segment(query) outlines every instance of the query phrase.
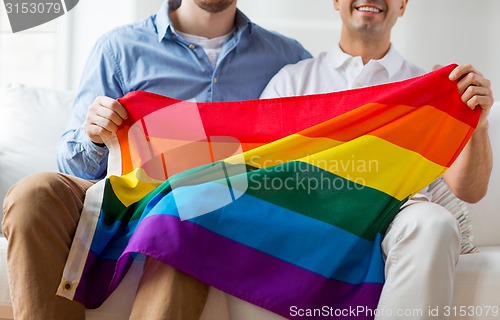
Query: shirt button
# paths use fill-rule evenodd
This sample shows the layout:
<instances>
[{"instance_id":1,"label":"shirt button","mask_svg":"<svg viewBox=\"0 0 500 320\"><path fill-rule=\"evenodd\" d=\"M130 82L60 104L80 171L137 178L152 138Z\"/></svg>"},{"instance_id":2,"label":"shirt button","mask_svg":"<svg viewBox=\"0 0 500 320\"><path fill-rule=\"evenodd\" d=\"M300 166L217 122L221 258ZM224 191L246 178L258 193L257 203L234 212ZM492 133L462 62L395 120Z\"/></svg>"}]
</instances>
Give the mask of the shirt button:
<instances>
[{"instance_id":1,"label":"shirt button","mask_svg":"<svg viewBox=\"0 0 500 320\"><path fill-rule=\"evenodd\" d=\"M195 45L191 44L188 46L190 49L194 49L197 47Z\"/></svg>"},{"instance_id":2,"label":"shirt button","mask_svg":"<svg viewBox=\"0 0 500 320\"><path fill-rule=\"evenodd\" d=\"M213 78L213 83L216 84L218 83L218 78L216 77Z\"/></svg>"},{"instance_id":3,"label":"shirt button","mask_svg":"<svg viewBox=\"0 0 500 320\"><path fill-rule=\"evenodd\" d=\"M355 88L359 88L362 87L362 84L358 82L355 82L354 85Z\"/></svg>"},{"instance_id":4,"label":"shirt button","mask_svg":"<svg viewBox=\"0 0 500 320\"><path fill-rule=\"evenodd\" d=\"M99 151L97 152L96 152L99 157L102 157L103 156L103 152Z\"/></svg>"},{"instance_id":5,"label":"shirt button","mask_svg":"<svg viewBox=\"0 0 500 320\"><path fill-rule=\"evenodd\" d=\"M95 166L94 168L93 166L90 170L91 172L95 172L96 170Z\"/></svg>"}]
</instances>

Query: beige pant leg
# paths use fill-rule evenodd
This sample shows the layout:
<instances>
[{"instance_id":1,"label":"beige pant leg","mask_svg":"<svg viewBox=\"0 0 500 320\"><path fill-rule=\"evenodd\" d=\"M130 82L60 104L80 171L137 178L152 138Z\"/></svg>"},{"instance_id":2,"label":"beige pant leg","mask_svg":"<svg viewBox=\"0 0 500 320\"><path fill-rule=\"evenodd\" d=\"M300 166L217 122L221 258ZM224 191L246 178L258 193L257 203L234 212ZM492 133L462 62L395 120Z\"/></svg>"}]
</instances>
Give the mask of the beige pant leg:
<instances>
[{"instance_id":1,"label":"beige pant leg","mask_svg":"<svg viewBox=\"0 0 500 320\"><path fill-rule=\"evenodd\" d=\"M458 223L454 216L444 208L434 203L428 202L418 202L405 207L396 217L390 226L382 243L382 248L386 258L385 270L386 280L379 303L376 320L387 320L391 319L412 320L437 319L429 312L436 308L440 310L451 305L452 299L455 267L460 255L460 233ZM443 320L448 318L441 314L438 319Z\"/></svg>"},{"instance_id":2,"label":"beige pant leg","mask_svg":"<svg viewBox=\"0 0 500 320\"><path fill-rule=\"evenodd\" d=\"M198 320L202 313L206 303L209 290L209 286L167 265L152 258L147 258L142 277L136 294L136 298L132 309L131 320Z\"/></svg>"},{"instance_id":3,"label":"beige pant leg","mask_svg":"<svg viewBox=\"0 0 500 320\"><path fill-rule=\"evenodd\" d=\"M52 173L42 173L30 176L22 180L10 189L4 201L4 209L5 215L2 226L4 234L8 241L8 250L7 259L10 287L15 320L78 320L85 319L85 310L81 304L55 295L59 283L80 215L86 190L94 183L62 174Z\"/></svg>"}]
</instances>

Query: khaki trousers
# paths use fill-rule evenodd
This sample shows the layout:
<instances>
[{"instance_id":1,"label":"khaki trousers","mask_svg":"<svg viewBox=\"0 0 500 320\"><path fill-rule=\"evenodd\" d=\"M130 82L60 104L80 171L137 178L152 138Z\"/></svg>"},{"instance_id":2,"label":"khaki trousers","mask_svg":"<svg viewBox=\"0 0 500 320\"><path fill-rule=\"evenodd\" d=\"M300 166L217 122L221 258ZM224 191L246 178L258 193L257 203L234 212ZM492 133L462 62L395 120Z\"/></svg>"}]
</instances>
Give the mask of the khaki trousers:
<instances>
[{"instance_id":1,"label":"khaki trousers","mask_svg":"<svg viewBox=\"0 0 500 320\"><path fill-rule=\"evenodd\" d=\"M93 185L93 182L58 173L39 173L28 177L20 181L10 189L4 201L4 219L2 225L3 232L8 241L7 263L14 316L14 320L78 320L85 319L85 309L81 304L55 295L57 290L83 205L86 190ZM153 259L147 259L143 275L138 288L130 319L165 320L199 320L207 299L209 287L179 271Z\"/></svg>"}]
</instances>

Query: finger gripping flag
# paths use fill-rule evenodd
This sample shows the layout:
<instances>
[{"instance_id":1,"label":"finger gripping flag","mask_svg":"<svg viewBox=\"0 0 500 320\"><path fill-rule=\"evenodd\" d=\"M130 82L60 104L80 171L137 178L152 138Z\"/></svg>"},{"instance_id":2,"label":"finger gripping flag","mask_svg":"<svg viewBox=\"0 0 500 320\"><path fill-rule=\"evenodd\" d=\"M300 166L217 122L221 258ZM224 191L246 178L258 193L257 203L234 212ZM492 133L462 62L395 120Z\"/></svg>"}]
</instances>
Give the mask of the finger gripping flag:
<instances>
[{"instance_id":1,"label":"finger gripping flag","mask_svg":"<svg viewBox=\"0 0 500 320\"><path fill-rule=\"evenodd\" d=\"M461 100L456 83L447 78L455 66L451 65L432 73L401 82L335 93L253 101L200 103L181 101L145 92L132 92L119 101L129 110L129 117L120 127L115 138L106 142L110 149L108 177L88 190L81 219L58 292L62 296L80 301L90 308L98 307L117 287L137 254L153 257L223 291L286 317L290 316L290 308L311 309L326 306L337 309L363 307L372 310L376 308L384 281L384 264L380 246L384 233L404 202L444 173L457 157L474 131L480 112L469 109ZM367 319L365 314L350 317Z\"/></svg>"}]
</instances>

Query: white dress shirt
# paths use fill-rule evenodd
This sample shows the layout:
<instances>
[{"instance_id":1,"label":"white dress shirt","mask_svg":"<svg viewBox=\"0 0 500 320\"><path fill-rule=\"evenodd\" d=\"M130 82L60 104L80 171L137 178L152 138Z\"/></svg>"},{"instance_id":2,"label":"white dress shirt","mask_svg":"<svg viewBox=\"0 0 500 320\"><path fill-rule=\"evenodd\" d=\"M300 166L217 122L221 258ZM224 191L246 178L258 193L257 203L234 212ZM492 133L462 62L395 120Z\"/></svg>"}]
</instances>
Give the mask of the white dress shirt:
<instances>
[{"instance_id":1,"label":"white dress shirt","mask_svg":"<svg viewBox=\"0 0 500 320\"><path fill-rule=\"evenodd\" d=\"M354 57L343 52L338 45L330 51L321 53L318 57L304 60L292 65L284 66L271 80L262 94L261 98L292 96L314 94L332 92L393 82L404 80L424 74L423 70L404 59L392 46L384 57L378 60L371 60L364 66L361 57Z\"/></svg>"}]
</instances>

